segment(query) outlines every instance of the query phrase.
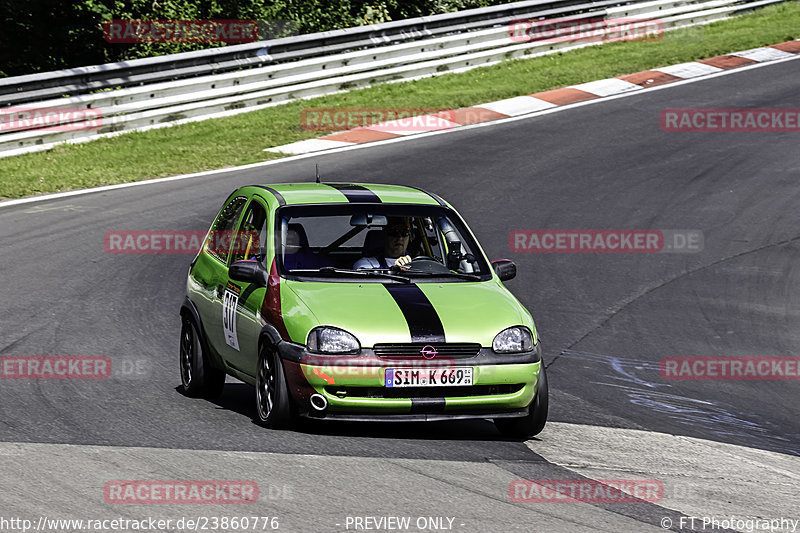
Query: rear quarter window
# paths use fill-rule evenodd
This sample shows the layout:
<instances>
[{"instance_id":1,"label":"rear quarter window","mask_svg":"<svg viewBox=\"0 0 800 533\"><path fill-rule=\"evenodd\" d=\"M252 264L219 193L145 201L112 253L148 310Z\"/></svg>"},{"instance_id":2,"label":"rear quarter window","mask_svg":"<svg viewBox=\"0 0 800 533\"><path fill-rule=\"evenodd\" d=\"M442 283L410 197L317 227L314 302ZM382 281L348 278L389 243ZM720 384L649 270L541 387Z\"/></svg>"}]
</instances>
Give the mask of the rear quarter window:
<instances>
[{"instance_id":1,"label":"rear quarter window","mask_svg":"<svg viewBox=\"0 0 800 533\"><path fill-rule=\"evenodd\" d=\"M247 199L243 195L233 199L221 210L209 234L207 242L207 249L209 254L226 264L230 249L230 245L233 241L232 236ZM227 243L224 247L220 243Z\"/></svg>"}]
</instances>

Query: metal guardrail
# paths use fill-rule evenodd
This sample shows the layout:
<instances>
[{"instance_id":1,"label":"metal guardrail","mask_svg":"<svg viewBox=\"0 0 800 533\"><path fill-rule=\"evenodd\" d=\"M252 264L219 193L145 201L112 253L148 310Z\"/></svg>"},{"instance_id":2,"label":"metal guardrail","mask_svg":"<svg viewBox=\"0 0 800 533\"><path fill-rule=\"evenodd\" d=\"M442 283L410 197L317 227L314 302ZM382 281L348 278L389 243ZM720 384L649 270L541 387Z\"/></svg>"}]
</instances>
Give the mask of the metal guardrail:
<instances>
[{"instance_id":1,"label":"metal guardrail","mask_svg":"<svg viewBox=\"0 0 800 533\"><path fill-rule=\"evenodd\" d=\"M564 17L577 20L630 18L657 19L665 30L710 22L784 0L631 0L625 3L618 0L534 0L388 23L102 65L0 79L0 114L10 106L28 114L38 110L65 111L60 130L38 122L22 129L4 131L0 121L0 157L47 149L62 142L79 142L130 131L138 131L255 110L300 98L308 98L381 83L471 69L511 58L529 57L595 44L583 42L513 41L508 29L513 20ZM69 129L69 124L80 121L80 112L70 119L68 111L85 110L102 115L102 124L93 129Z\"/></svg>"},{"instance_id":2,"label":"metal guardrail","mask_svg":"<svg viewBox=\"0 0 800 533\"><path fill-rule=\"evenodd\" d=\"M455 32L469 31L492 24L503 24L537 10L545 10L557 6L581 4L581 0L531 0L511 4L378 24L210 49L65 70L0 79L0 96L4 105L31 102L68 93L85 92L131 86L159 81L211 74L342 52L391 44L412 39L428 38ZM593 2L597 5L622 3L618 0L612 2Z\"/></svg>"}]
</instances>

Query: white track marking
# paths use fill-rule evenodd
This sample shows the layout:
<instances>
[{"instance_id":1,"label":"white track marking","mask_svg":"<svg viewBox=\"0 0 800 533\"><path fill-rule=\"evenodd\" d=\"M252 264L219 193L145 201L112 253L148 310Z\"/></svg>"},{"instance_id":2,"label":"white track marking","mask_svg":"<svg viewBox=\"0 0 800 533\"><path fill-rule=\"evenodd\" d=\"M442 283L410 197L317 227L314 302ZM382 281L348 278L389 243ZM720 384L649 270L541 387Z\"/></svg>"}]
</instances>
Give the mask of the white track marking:
<instances>
[{"instance_id":1,"label":"white track marking","mask_svg":"<svg viewBox=\"0 0 800 533\"><path fill-rule=\"evenodd\" d=\"M610 96L632 91L643 90L642 86L619 79L615 78L610 78L571 86L569 87L576 89L603 97Z\"/></svg>"},{"instance_id":2,"label":"white track marking","mask_svg":"<svg viewBox=\"0 0 800 533\"><path fill-rule=\"evenodd\" d=\"M760 62L767 62L796 56L794 54L769 47L763 47L729 54L732 55Z\"/></svg>"},{"instance_id":3,"label":"white track marking","mask_svg":"<svg viewBox=\"0 0 800 533\"><path fill-rule=\"evenodd\" d=\"M720 72L724 70L718 67L716 67L697 62L689 62L679 64L656 68L652 70L661 72L682 78L687 79L703 76Z\"/></svg>"},{"instance_id":4,"label":"white track marking","mask_svg":"<svg viewBox=\"0 0 800 533\"><path fill-rule=\"evenodd\" d=\"M510 116L517 116L555 107L558 107L554 104L529 96L520 96L507 99L474 106L486 109Z\"/></svg>"}]
</instances>

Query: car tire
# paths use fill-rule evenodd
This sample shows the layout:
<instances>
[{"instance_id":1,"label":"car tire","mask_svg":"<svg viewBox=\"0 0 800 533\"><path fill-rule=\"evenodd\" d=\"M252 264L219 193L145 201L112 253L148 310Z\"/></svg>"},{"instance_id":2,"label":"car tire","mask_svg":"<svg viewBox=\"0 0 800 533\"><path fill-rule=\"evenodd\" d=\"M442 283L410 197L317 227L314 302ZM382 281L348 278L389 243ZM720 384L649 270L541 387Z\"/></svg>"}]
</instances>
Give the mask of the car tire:
<instances>
[{"instance_id":1,"label":"car tire","mask_svg":"<svg viewBox=\"0 0 800 533\"><path fill-rule=\"evenodd\" d=\"M200 397L213 400L219 397L225 384L226 373L214 367L211 361L204 341L199 334L195 321L190 318L183 318L182 323L180 349L180 374L183 393L190 397Z\"/></svg>"},{"instance_id":2,"label":"car tire","mask_svg":"<svg viewBox=\"0 0 800 533\"><path fill-rule=\"evenodd\" d=\"M292 412L284 370L277 353L274 348L265 343L260 347L256 377L256 405L257 421L260 425L272 429L281 429L291 427L294 421L294 417Z\"/></svg>"},{"instance_id":3,"label":"car tire","mask_svg":"<svg viewBox=\"0 0 800 533\"><path fill-rule=\"evenodd\" d=\"M544 428L547 420L549 400L547 380L543 361L540 367L540 373L536 395L529 408L529 414L523 417L509 418L499 418L494 420L496 427L504 436L514 438L530 438L540 433Z\"/></svg>"}]
</instances>

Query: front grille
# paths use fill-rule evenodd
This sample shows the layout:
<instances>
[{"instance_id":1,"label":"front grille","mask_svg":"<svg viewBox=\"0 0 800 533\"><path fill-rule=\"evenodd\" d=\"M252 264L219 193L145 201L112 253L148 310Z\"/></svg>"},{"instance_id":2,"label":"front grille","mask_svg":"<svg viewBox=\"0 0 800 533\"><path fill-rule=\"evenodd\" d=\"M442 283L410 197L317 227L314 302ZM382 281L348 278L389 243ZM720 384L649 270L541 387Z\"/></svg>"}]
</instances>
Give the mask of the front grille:
<instances>
[{"instance_id":1,"label":"front grille","mask_svg":"<svg viewBox=\"0 0 800 533\"><path fill-rule=\"evenodd\" d=\"M503 395L516 393L523 388L525 384L500 384L498 385L479 385L456 387L346 387L331 386L324 388L329 394L340 397L348 397L382 399L415 398L413 399L434 398Z\"/></svg>"},{"instance_id":2,"label":"front grille","mask_svg":"<svg viewBox=\"0 0 800 533\"><path fill-rule=\"evenodd\" d=\"M432 343L428 344L422 343L384 343L382 344L375 344L374 351L377 356L388 358L423 358L422 351L425 348L434 348L437 353L433 358L462 358L475 357L479 352L482 346L478 343Z\"/></svg>"}]
</instances>

